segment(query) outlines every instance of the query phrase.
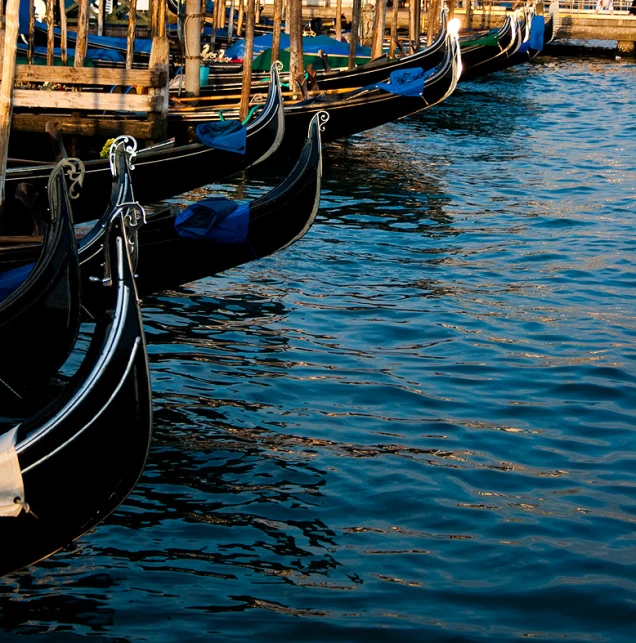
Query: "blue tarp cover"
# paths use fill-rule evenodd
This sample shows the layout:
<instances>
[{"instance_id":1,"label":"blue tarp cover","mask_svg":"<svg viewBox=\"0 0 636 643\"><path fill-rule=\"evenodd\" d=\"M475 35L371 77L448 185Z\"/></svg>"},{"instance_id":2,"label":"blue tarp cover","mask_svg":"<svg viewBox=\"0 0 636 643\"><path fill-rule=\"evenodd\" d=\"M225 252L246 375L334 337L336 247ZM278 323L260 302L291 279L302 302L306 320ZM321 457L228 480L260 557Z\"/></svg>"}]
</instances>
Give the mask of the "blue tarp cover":
<instances>
[{"instance_id":1,"label":"blue tarp cover","mask_svg":"<svg viewBox=\"0 0 636 643\"><path fill-rule=\"evenodd\" d=\"M543 48L544 41L545 21L544 16L534 16L531 25L531 36L529 40L530 46L532 49L541 51Z\"/></svg>"},{"instance_id":2,"label":"blue tarp cover","mask_svg":"<svg viewBox=\"0 0 636 643\"><path fill-rule=\"evenodd\" d=\"M175 230L181 238L227 244L237 244L247 241L249 222L249 203L239 203L223 197L214 197L191 204L175 218Z\"/></svg>"},{"instance_id":3,"label":"blue tarp cover","mask_svg":"<svg viewBox=\"0 0 636 643\"><path fill-rule=\"evenodd\" d=\"M303 53L317 53L320 49L327 54L348 56L349 52L349 43L340 42L328 36L317 36L315 37L303 37ZM273 34L267 34L254 39L254 56L256 57L265 50L272 48L273 40ZM244 58L245 40L240 40L226 50L225 55L229 59L241 60ZM281 33L280 42L280 49L283 50L290 48L290 38L288 34ZM356 49L356 56L370 56L371 50L367 47L358 46Z\"/></svg>"},{"instance_id":4,"label":"blue tarp cover","mask_svg":"<svg viewBox=\"0 0 636 643\"><path fill-rule=\"evenodd\" d=\"M391 93L406 96L416 97L421 96L424 90L425 79L434 73L435 69L430 69L425 72L420 68L412 68L393 71L390 75L390 83L380 83L370 87L375 87Z\"/></svg>"},{"instance_id":5,"label":"blue tarp cover","mask_svg":"<svg viewBox=\"0 0 636 643\"><path fill-rule=\"evenodd\" d=\"M0 302L3 301L22 285L35 266L35 262L21 267L0 273Z\"/></svg>"},{"instance_id":6,"label":"blue tarp cover","mask_svg":"<svg viewBox=\"0 0 636 643\"><path fill-rule=\"evenodd\" d=\"M87 52L86 57L92 60L103 60L115 62L125 62L125 56L119 52L114 50L100 49L88 49ZM34 49L34 55L36 56L45 58L47 55L47 47L35 46ZM18 42L18 52L27 54L28 46ZM54 50L54 58L61 58L61 48L56 47ZM75 50L73 49L67 49L67 54L69 58L74 58Z\"/></svg>"},{"instance_id":7,"label":"blue tarp cover","mask_svg":"<svg viewBox=\"0 0 636 643\"><path fill-rule=\"evenodd\" d=\"M127 50L127 38L111 37L88 34L88 47L116 50L125 54ZM136 38L134 45L134 53L150 54L152 41L151 39ZM20 19L20 33L28 34L29 21L27 17L26 23L23 23L21 14ZM47 32L47 24L35 21L35 30ZM67 42L74 43L76 39L76 32L70 31L67 34ZM61 35L61 30L58 28L54 28L54 33L58 39ZM23 1L21 7L26 4L27 15L28 17L28 4Z\"/></svg>"},{"instance_id":8,"label":"blue tarp cover","mask_svg":"<svg viewBox=\"0 0 636 643\"><path fill-rule=\"evenodd\" d=\"M529 40L520 45L518 52L523 53L527 52L531 49L537 51L541 51L543 47L545 22L543 16L534 16L531 23L530 36Z\"/></svg>"},{"instance_id":9,"label":"blue tarp cover","mask_svg":"<svg viewBox=\"0 0 636 643\"><path fill-rule=\"evenodd\" d=\"M233 152L239 154L245 154L246 150L246 128L239 121L233 120L228 121L210 122L201 124L196 127L196 133L201 143L208 147L225 151Z\"/></svg>"}]
</instances>

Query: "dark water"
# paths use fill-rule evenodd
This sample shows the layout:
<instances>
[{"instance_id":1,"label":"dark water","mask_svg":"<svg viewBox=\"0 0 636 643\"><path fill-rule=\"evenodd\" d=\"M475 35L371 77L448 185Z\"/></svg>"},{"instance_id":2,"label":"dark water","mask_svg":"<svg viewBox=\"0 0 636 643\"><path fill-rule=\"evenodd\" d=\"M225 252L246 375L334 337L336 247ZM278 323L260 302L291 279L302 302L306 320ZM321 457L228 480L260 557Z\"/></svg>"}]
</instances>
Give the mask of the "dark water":
<instances>
[{"instance_id":1,"label":"dark water","mask_svg":"<svg viewBox=\"0 0 636 643\"><path fill-rule=\"evenodd\" d=\"M635 65L627 61L546 58L461 88L443 106L326 148L323 202L316 224L301 242L274 257L144 302L156 409L155 440L148 467L136 491L112 518L81 539L75 548L5 580L0 595L0 641L44 634L51 643L89 637L101 641L521 641L636 641L636 203L636 120L634 113ZM259 175L241 194L248 197L266 190L265 177Z\"/></svg>"}]
</instances>

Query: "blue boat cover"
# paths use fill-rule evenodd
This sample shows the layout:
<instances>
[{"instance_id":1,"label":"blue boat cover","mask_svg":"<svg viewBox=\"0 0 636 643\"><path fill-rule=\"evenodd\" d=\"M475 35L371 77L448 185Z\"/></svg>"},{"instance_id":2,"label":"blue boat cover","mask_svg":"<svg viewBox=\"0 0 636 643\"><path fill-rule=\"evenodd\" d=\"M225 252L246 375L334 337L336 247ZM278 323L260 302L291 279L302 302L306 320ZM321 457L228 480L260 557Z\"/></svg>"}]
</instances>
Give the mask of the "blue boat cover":
<instances>
[{"instance_id":1,"label":"blue boat cover","mask_svg":"<svg viewBox=\"0 0 636 643\"><path fill-rule=\"evenodd\" d=\"M245 154L246 150L246 128L242 123L236 120L226 120L228 121L212 122L199 124L196 128L196 133L201 143L208 147L225 151L233 152L239 154Z\"/></svg>"},{"instance_id":2,"label":"blue boat cover","mask_svg":"<svg viewBox=\"0 0 636 643\"><path fill-rule=\"evenodd\" d=\"M544 41L545 21L544 16L534 16L531 25L531 34L528 42L531 49L541 51L543 48Z\"/></svg>"},{"instance_id":3,"label":"blue boat cover","mask_svg":"<svg viewBox=\"0 0 636 643\"><path fill-rule=\"evenodd\" d=\"M239 203L223 197L213 197L191 204L175 218L175 229L180 237L187 239L220 243L225 244L236 244L246 242L248 234L250 203Z\"/></svg>"},{"instance_id":4,"label":"blue boat cover","mask_svg":"<svg viewBox=\"0 0 636 643\"><path fill-rule=\"evenodd\" d=\"M88 49L86 55L87 58L91 60L102 60L114 62L125 62L125 56L118 51L105 49ZM34 55L38 57L46 58L47 54L47 47L35 46L34 49ZM28 51L28 46L22 43L18 43L18 52L26 54ZM61 48L56 47L54 50L54 58L61 58ZM67 55L69 59L74 58L75 50L73 49L67 49Z\"/></svg>"},{"instance_id":5,"label":"blue boat cover","mask_svg":"<svg viewBox=\"0 0 636 643\"><path fill-rule=\"evenodd\" d=\"M303 53L316 53L321 50L327 54L336 55L349 55L349 43L340 42L328 36L317 36L315 37L303 37ZM256 57L265 50L272 48L273 40L273 34L267 34L254 39L254 56ZM225 55L228 59L241 60L244 58L245 45L245 40L240 40L226 50ZM288 34L281 33L280 40L280 49L283 50L290 48L290 38ZM370 56L371 52L370 48L357 45L356 56L361 57L366 56Z\"/></svg>"},{"instance_id":6,"label":"blue boat cover","mask_svg":"<svg viewBox=\"0 0 636 643\"><path fill-rule=\"evenodd\" d=\"M0 273L0 302L6 299L16 290L22 285L35 266L35 262L24 266Z\"/></svg>"},{"instance_id":7,"label":"blue boat cover","mask_svg":"<svg viewBox=\"0 0 636 643\"><path fill-rule=\"evenodd\" d=\"M111 37L88 34L88 47L116 50L125 54L127 51L127 38ZM23 34L27 35L29 31L29 4L28 0L22 0L20 7L20 25L19 32ZM134 45L134 53L150 54L152 42L152 39L148 39L136 38ZM47 24L35 21L35 30L47 32ZM67 34L67 42L74 43L76 39L76 32L70 31ZM54 30L55 36L59 38L61 35L61 29L56 27ZM24 11L23 6L26 6L26 22L23 22L22 12Z\"/></svg>"},{"instance_id":8,"label":"blue boat cover","mask_svg":"<svg viewBox=\"0 0 636 643\"><path fill-rule=\"evenodd\" d=\"M425 83L425 79L434 73L435 69L430 69L426 71L420 68L411 68L393 71L390 75L390 83L378 83L368 88L376 88L395 94L405 96L416 97L421 96L424 90Z\"/></svg>"}]
</instances>

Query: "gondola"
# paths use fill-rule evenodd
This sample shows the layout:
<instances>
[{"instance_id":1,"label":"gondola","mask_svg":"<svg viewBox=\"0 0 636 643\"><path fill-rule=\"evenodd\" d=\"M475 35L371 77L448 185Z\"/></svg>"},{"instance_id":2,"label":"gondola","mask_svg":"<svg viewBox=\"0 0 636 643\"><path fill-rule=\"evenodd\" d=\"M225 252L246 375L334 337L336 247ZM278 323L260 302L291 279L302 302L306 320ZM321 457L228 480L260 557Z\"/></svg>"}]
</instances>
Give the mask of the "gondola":
<instances>
[{"instance_id":1,"label":"gondola","mask_svg":"<svg viewBox=\"0 0 636 643\"><path fill-rule=\"evenodd\" d=\"M214 204L218 208L238 208L232 214L231 221L239 221L239 228L229 240L212 230L207 238L199 238L186 230L180 222L186 215L176 206L165 207L147 215L145 224L138 230L139 260L137 267L137 284L140 294L148 294L214 275L247 262L267 256L290 245L302 237L313 224L319 205L321 178L321 129L327 116L316 113L303 137L304 145L296 164L287 178L270 192L246 204L234 204L226 199ZM87 237L79 241L79 255L81 266L84 303L90 311L95 306L89 289L100 267L99 247L102 243L100 226L95 226ZM12 258L14 267L28 262L37 249L31 246ZM210 222L215 215L210 214Z\"/></svg>"},{"instance_id":2,"label":"gondola","mask_svg":"<svg viewBox=\"0 0 636 643\"><path fill-rule=\"evenodd\" d=\"M173 209L148 216L146 225L142 226L139 232L140 258L138 269L138 284L141 293L155 292L200 279L266 256L287 247L304 236L313 223L319 206L322 169L321 133L326 117L324 113L318 113L313 116L304 135L304 144L298 160L288 177L279 185L268 193L240 207L246 230L230 243L211 240L190 235L187 230L178 231L180 214ZM235 209L233 216L240 214Z\"/></svg>"},{"instance_id":3,"label":"gondola","mask_svg":"<svg viewBox=\"0 0 636 643\"><path fill-rule=\"evenodd\" d=\"M415 68L395 72L389 83L379 83L356 90L330 93L325 92L306 100L285 104L285 136L282 147L287 153L292 153L297 147L297 142L316 113L326 111L329 115L329 121L325 128L323 141L328 142L373 128L404 117L430 107L443 101L454 91L462 69L457 33L458 23L451 20L445 32L444 60L433 69ZM403 84L398 82L397 74L412 74L413 81Z\"/></svg>"},{"instance_id":4,"label":"gondola","mask_svg":"<svg viewBox=\"0 0 636 643\"><path fill-rule=\"evenodd\" d=\"M545 35L545 24L544 17L535 15L531 11L526 18L528 28L527 35L515 53L500 62L492 71L499 71L531 61L542 51L544 45Z\"/></svg>"},{"instance_id":5,"label":"gondola","mask_svg":"<svg viewBox=\"0 0 636 643\"><path fill-rule=\"evenodd\" d=\"M462 66L462 75L459 82L467 82L492 73L498 69L498 64L513 54L518 49L523 37L522 27L516 17L516 12L506 17L505 23L497 32L479 36L475 38L466 37L461 44Z\"/></svg>"},{"instance_id":6,"label":"gondola","mask_svg":"<svg viewBox=\"0 0 636 643\"><path fill-rule=\"evenodd\" d=\"M411 54L398 58L389 58L385 55L350 69L341 69L325 71L317 70L312 80L315 89L322 91L341 89L354 89L385 81L394 71L413 68L422 68L427 69L435 67L444 60L446 45L446 34L447 10L442 10L438 35L431 45ZM242 64L236 63L237 71L232 74L226 71L215 75L214 71L221 65L212 66L207 85L201 88L201 95L213 94L220 95L226 92L240 92L242 84ZM262 84L263 73L255 72L252 77L252 91L258 91Z\"/></svg>"},{"instance_id":7,"label":"gondola","mask_svg":"<svg viewBox=\"0 0 636 643\"><path fill-rule=\"evenodd\" d=\"M174 145L174 141L139 150L135 162L135 190L137 200L143 205L163 200L230 176L255 165L270 157L280 146L284 133L284 118L280 82L277 67L273 65L268 94L263 108L245 127L245 149L243 154L216 147L208 147L200 143L186 143ZM95 219L95 211L102 212L107 207L110 181L109 159L93 159L85 161L86 172L84 182L83 196L74 203L74 218L77 223ZM24 165L8 168L6 176L7 193L22 182L28 182L39 188L44 186L54 164L43 163L39 165ZM187 141L191 139L190 131L181 130L179 141ZM214 117L219 121L219 113L215 112Z\"/></svg>"},{"instance_id":8,"label":"gondola","mask_svg":"<svg viewBox=\"0 0 636 643\"><path fill-rule=\"evenodd\" d=\"M106 249L110 256L102 262L112 271L94 284L110 302L97 320L89 349L78 371L60 398L3 434L0 458L2 465L0 504L0 528L3 546L0 556L0 574L5 575L41 560L68 545L105 518L120 505L134 487L145 465L151 436L152 420L150 382L145 342L123 218L115 218Z\"/></svg>"},{"instance_id":9,"label":"gondola","mask_svg":"<svg viewBox=\"0 0 636 643\"><path fill-rule=\"evenodd\" d=\"M27 237L1 237L0 246L23 246L31 252L30 260L14 270L5 270L14 266L5 264L0 277L0 286L5 285L4 297L0 303L0 398L21 398L27 388L36 386L59 369L68 357L77 338L80 316L80 289L78 256L74 235L73 223L65 173L68 172L74 183L81 182L83 167L77 159L64 159L55 167L48 180L48 221L44 223L44 243L36 245Z\"/></svg>"}]
</instances>

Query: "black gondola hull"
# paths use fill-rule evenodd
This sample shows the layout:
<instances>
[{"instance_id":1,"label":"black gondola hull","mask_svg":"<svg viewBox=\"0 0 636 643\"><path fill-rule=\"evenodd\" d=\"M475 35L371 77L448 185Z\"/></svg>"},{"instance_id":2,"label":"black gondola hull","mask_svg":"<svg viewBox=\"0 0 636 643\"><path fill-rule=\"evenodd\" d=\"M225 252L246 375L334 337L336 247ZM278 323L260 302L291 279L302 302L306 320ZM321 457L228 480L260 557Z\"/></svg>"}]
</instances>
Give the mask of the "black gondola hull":
<instances>
[{"instance_id":1,"label":"black gondola hull","mask_svg":"<svg viewBox=\"0 0 636 643\"><path fill-rule=\"evenodd\" d=\"M284 117L278 77L276 78L262 113L247 128L246 154L240 154L206 147L198 143L190 143L139 154L135 162L135 196L142 205L174 197L185 192L236 174L264 160L276 151L283 137L284 127ZM85 161L86 173L82 194L74 204L74 215L76 223L89 221L95 218L95 212L102 212L107 208L110 191L111 175L107 158ZM14 190L18 183L27 182L39 188L45 185L53 165L8 168L6 178L7 192ZM188 128L180 128L178 139L187 140L192 136Z\"/></svg>"}]
</instances>

